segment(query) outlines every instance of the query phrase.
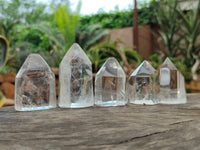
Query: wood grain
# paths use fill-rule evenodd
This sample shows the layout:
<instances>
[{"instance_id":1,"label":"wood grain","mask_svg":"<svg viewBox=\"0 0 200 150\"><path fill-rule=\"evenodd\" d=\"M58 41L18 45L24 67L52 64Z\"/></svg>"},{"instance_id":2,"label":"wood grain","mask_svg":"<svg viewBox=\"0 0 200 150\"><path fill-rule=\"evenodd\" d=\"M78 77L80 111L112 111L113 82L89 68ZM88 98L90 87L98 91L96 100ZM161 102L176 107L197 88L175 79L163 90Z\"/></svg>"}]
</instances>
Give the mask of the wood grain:
<instances>
[{"instance_id":1,"label":"wood grain","mask_svg":"<svg viewBox=\"0 0 200 150\"><path fill-rule=\"evenodd\" d=\"M13 106L9 107L0 108L0 150L7 150L24 150L22 149L31 150L39 149L46 150L79 149L95 150L104 149L117 149L156 150L160 149L165 150L186 150L190 149L195 150L199 150L200 146L200 94L192 94L188 96L188 103L181 105L156 105L152 106L130 105L122 107L109 107L105 108L101 107L94 107L82 109L62 109L58 108L50 110L26 112L16 112Z\"/></svg>"}]
</instances>

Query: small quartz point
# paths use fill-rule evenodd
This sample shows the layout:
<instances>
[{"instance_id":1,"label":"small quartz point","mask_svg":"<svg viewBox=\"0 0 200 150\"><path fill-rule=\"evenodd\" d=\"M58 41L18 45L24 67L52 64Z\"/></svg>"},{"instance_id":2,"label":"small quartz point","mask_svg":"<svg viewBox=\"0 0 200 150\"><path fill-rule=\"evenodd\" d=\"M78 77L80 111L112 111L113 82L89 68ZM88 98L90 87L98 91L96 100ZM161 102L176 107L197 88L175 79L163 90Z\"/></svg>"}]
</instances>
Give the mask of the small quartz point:
<instances>
[{"instance_id":1,"label":"small quartz point","mask_svg":"<svg viewBox=\"0 0 200 150\"><path fill-rule=\"evenodd\" d=\"M129 78L127 86L127 92L126 96L128 99L130 103L148 105L153 105L158 103L157 95L156 94L158 90L158 83L156 82L157 76L157 71L146 61L144 61L131 75Z\"/></svg>"},{"instance_id":2,"label":"small quartz point","mask_svg":"<svg viewBox=\"0 0 200 150\"><path fill-rule=\"evenodd\" d=\"M38 54L30 54L27 58L22 66L16 76L15 85L15 109L18 111L25 111L38 110L54 108L56 107L56 101L55 80L55 76L48 65L42 57Z\"/></svg>"},{"instance_id":3,"label":"small quartz point","mask_svg":"<svg viewBox=\"0 0 200 150\"><path fill-rule=\"evenodd\" d=\"M63 108L78 108L89 107L94 105L93 92L93 87L92 70L92 66L91 62L80 46L76 43L74 44L73 44L64 57L60 65L59 70L59 76L60 74L59 82L60 86L59 95L59 106Z\"/></svg>"},{"instance_id":4,"label":"small quartz point","mask_svg":"<svg viewBox=\"0 0 200 150\"><path fill-rule=\"evenodd\" d=\"M124 71L121 67L117 60L114 58L109 58L100 69L96 75L95 82L95 104L101 106L115 106L126 105L127 102L125 98L125 89L126 75Z\"/></svg>"},{"instance_id":5,"label":"small quartz point","mask_svg":"<svg viewBox=\"0 0 200 150\"><path fill-rule=\"evenodd\" d=\"M160 89L159 98L161 103L166 104L177 104L186 103L187 101L185 87L185 83L183 75L181 74L170 60L169 58L166 58L163 64L161 65L160 70Z\"/></svg>"}]
</instances>

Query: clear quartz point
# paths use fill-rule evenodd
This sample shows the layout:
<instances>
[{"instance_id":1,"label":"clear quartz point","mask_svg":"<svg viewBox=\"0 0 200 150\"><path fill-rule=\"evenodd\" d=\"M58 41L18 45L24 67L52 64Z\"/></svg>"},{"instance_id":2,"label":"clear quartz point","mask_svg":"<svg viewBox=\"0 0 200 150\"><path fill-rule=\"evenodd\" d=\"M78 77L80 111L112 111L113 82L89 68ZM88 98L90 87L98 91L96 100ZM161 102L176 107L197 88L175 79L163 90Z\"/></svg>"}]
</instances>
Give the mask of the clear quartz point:
<instances>
[{"instance_id":1,"label":"clear quartz point","mask_svg":"<svg viewBox=\"0 0 200 150\"><path fill-rule=\"evenodd\" d=\"M129 78L127 86L127 93L126 97L127 97L130 103L148 105L153 105L158 103L158 101L156 93L158 92L157 80L157 71L146 61L144 61L131 75Z\"/></svg>"},{"instance_id":2,"label":"clear quartz point","mask_svg":"<svg viewBox=\"0 0 200 150\"><path fill-rule=\"evenodd\" d=\"M22 66L16 76L15 85L15 109L18 111L25 111L38 110L54 108L56 107L56 101L55 80L55 76L48 65L42 57L38 54L30 54L27 58Z\"/></svg>"},{"instance_id":3,"label":"clear quartz point","mask_svg":"<svg viewBox=\"0 0 200 150\"><path fill-rule=\"evenodd\" d=\"M160 74L159 78L160 86L159 98L161 103L166 104L177 104L186 103L187 101L185 87L185 83L183 75L180 73L174 65L169 58L166 58L163 64L161 65L160 70Z\"/></svg>"},{"instance_id":4,"label":"clear quartz point","mask_svg":"<svg viewBox=\"0 0 200 150\"><path fill-rule=\"evenodd\" d=\"M92 70L92 66L91 62L87 56L79 45L75 43L76 44L73 44L64 57L60 65L59 70L59 77L60 75L59 82L60 86L59 93L59 106L63 108L78 108L89 107L94 105L93 94L93 87Z\"/></svg>"},{"instance_id":5,"label":"clear quartz point","mask_svg":"<svg viewBox=\"0 0 200 150\"><path fill-rule=\"evenodd\" d=\"M126 75L124 71L118 62L115 58L109 58L103 65L100 69L96 75L95 82L95 104L101 106L115 106L126 105L127 102L125 98L125 89Z\"/></svg>"}]
</instances>

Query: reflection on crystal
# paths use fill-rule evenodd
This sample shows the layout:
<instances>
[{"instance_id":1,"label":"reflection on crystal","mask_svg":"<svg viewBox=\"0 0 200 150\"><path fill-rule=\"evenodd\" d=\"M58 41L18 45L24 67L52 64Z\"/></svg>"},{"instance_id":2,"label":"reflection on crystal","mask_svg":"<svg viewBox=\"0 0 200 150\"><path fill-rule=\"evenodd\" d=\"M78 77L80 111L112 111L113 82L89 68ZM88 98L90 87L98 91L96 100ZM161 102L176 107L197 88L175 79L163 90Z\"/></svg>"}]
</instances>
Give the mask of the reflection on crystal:
<instances>
[{"instance_id":1,"label":"reflection on crystal","mask_svg":"<svg viewBox=\"0 0 200 150\"><path fill-rule=\"evenodd\" d=\"M94 102L93 97L93 92L92 71L92 65L89 59L79 45L75 43L72 46L64 57L60 65L59 72L60 70L59 76L60 74L59 82L60 80L59 106L65 108L77 108L93 106Z\"/></svg>"},{"instance_id":2,"label":"reflection on crystal","mask_svg":"<svg viewBox=\"0 0 200 150\"><path fill-rule=\"evenodd\" d=\"M130 103L139 104L151 105L159 103L158 102L158 100L156 96L157 90L157 71L146 61L144 61L131 75L128 81L127 90L127 97L130 102Z\"/></svg>"},{"instance_id":3,"label":"reflection on crystal","mask_svg":"<svg viewBox=\"0 0 200 150\"><path fill-rule=\"evenodd\" d=\"M166 59L160 68L160 89L159 98L161 103L168 104L177 104L186 103L187 100L186 97L185 87L184 78L174 65L170 60L171 59L167 58Z\"/></svg>"},{"instance_id":4,"label":"reflection on crystal","mask_svg":"<svg viewBox=\"0 0 200 150\"><path fill-rule=\"evenodd\" d=\"M160 74L162 74L162 76L160 78L160 86L165 87L169 85L170 85L170 70L167 68L161 68L160 70Z\"/></svg>"},{"instance_id":5,"label":"reflection on crystal","mask_svg":"<svg viewBox=\"0 0 200 150\"><path fill-rule=\"evenodd\" d=\"M47 109L56 107L55 78L54 74L53 73L46 62L43 59L40 55L36 54L30 54L19 71L16 77L15 92L15 109L19 111L25 111L36 110Z\"/></svg>"},{"instance_id":6,"label":"reflection on crystal","mask_svg":"<svg viewBox=\"0 0 200 150\"><path fill-rule=\"evenodd\" d=\"M124 105L128 102L125 99L125 89L126 75L125 73L115 58L109 58L100 69L96 75L95 82L95 104L101 106L115 106Z\"/></svg>"}]
</instances>

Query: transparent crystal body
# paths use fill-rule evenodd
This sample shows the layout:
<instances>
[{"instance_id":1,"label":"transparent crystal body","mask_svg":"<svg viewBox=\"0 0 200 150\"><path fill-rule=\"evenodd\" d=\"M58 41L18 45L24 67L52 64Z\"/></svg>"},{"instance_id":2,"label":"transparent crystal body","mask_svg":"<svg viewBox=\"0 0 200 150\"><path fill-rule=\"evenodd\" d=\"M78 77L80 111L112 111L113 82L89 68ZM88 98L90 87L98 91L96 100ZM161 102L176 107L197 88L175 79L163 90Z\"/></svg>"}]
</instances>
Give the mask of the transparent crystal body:
<instances>
[{"instance_id":1,"label":"transparent crystal body","mask_svg":"<svg viewBox=\"0 0 200 150\"><path fill-rule=\"evenodd\" d=\"M138 104L153 105L158 103L159 102L157 98L158 88L158 84L157 71L146 61L144 61L131 75L129 78L127 86L127 91L126 96L130 103Z\"/></svg>"},{"instance_id":2,"label":"transparent crystal body","mask_svg":"<svg viewBox=\"0 0 200 150\"><path fill-rule=\"evenodd\" d=\"M38 110L54 108L56 107L56 101L55 80L55 76L48 65L45 61L40 55L36 54L30 54L27 58L22 66L16 76L15 85L15 109L18 111L25 111Z\"/></svg>"},{"instance_id":3,"label":"transparent crystal body","mask_svg":"<svg viewBox=\"0 0 200 150\"><path fill-rule=\"evenodd\" d=\"M64 57L60 65L59 70L59 81L60 85L59 94L59 106L63 108L76 108L89 107L94 105L93 92L93 88L92 69L92 65L89 59L82 49L77 43L73 44Z\"/></svg>"},{"instance_id":4,"label":"transparent crystal body","mask_svg":"<svg viewBox=\"0 0 200 150\"><path fill-rule=\"evenodd\" d=\"M170 60L171 59L167 58L166 59L160 68L160 73L159 77L160 81L160 87L159 98L161 103L166 104L179 104L186 103L187 101L185 87L185 83L183 75L181 74Z\"/></svg>"},{"instance_id":5,"label":"transparent crystal body","mask_svg":"<svg viewBox=\"0 0 200 150\"><path fill-rule=\"evenodd\" d=\"M117 60L114 58L109 58L100 69L96 75L95 82L95 104L101 106L115 106L126 105L127 102L125 98L125 89L126 75L124 71L121 67Z\"/></svg>"}]
</instances>

